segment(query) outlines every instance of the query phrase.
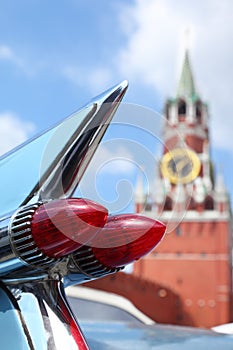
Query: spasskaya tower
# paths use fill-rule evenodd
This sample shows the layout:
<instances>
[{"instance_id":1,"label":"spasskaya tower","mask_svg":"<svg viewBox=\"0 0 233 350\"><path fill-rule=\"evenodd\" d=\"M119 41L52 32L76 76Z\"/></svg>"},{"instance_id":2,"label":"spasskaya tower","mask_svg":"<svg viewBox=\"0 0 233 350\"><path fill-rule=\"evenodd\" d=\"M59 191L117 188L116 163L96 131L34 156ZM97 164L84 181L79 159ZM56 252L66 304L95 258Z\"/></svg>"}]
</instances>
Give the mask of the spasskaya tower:
<instances>
[{"instance_id":1,"label":"spasskaya tower","mask_svg":"<svg viewBox=\"0 0 233 350\"><path fill-rule=\"evenodd\" d=\"M144 191L142 183L139 179L135 193L135 211L159 219L167 224L167 235L161 244L147 256L134 265L134 274L168 286L179 294L181 302L180 311L177 317L177 324L181 324L208 327L231 321L232 271L232 263L231 259L232 243L231 220L229 200L222 173L215 174L211 159L209 133L209 117L207 104L203 102L195 87L188 51L186 51L177 91L175 97L166 101L164 111L164 122L162 136L164 146L155 176L155 184L152 188L150 195L150 203L148 203Z\"/></svg>"}]
</instances>

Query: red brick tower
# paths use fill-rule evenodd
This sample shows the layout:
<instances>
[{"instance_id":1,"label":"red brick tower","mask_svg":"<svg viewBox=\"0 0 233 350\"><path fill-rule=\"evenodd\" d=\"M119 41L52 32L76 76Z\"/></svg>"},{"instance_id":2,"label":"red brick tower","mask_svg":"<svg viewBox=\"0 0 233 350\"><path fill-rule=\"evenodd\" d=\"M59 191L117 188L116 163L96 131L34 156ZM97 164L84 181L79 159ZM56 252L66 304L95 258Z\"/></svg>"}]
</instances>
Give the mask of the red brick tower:
<instances>
[{"instance_id":1,"label":"red brick tower","mask_svg":"<svg viewBox=\"0 0 233 350\"><path fill-rule=\"evenodd\" d=\"M228 195L221 175L214 176L209 147L209 124L208 107L197 94L190 65L188 52L186 52L176 97L167 101L165 105L163 136L164 147L160 163L156 172L155 185L151 198L155 198L149 207L145 201L141 179L137 187L135 198L135 210L139 213L144 208L143 214L157 218L167 223L168 228L166 237L156 250L134 265L134 274L168 286L178 293L181 299L180 312L177 318L177 324L211 327L217 324L225 323L231 321L232 268L231 253L232 249L231 224L231 219Z\"/></svg>"}]
</instances>

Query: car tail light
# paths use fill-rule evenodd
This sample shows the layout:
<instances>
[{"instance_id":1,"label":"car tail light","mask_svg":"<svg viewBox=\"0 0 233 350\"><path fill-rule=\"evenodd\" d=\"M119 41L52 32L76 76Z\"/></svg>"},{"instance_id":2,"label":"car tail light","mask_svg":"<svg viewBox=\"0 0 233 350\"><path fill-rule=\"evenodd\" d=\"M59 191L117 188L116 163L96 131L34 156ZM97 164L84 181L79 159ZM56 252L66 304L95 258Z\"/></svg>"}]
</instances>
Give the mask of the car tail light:
<instances>
[{"instance_id":1,"label":"car tail light","mask_svg":"<svg viewBox=\"0 0 233 350\"><path fill-rule=\"evenodd\" d=\"M112 273L118 271L126 265L140 258L151 251L161 240L165 233L166 226L160 222L144 216L131 214L124 214L115 216L109 217L103 229L99 231L97 235L89 242L88 246L84 246L77 252L73 253L73 261L77 268L90 276L97 277L108 273Z\"/></svg>"},{"instance_id":2,"label":"car tail light","mask_svg":"<svg viewBox=\"0 0 233 350\"><path fill-rule=\"evenodd\" d=\"M52 278L63 278L66 285L76 284L111 273L119 271L126 265L140 258L151 251L161 240L165 232L165 225L160 222L147 217L135 214L125 214L108 217L107 209L91 200L70 198L50 201L46 203L36 203L26 207L21 207L12 218L4 234L9 235L11 250L5 257L4 264L8 263L8 280L20 279L43 278L47 273Z\"/></svg>"},{"instance_id":3,"label":"car tail light","mask_svg":"<svg viewBox=\"0 0 233 350\"><path fill-rule=\"evenodd\" d=\"M89 241L104 225L106 221L108 213L104 207L89 200L83 199L67 199L54 201L41 205L35 212L32 218L31 225L31 232L36 244L44 254L50 257L61 257L69 254L78 249Z\"/></svg>"},{"instance_id":4,"label":"car tail light","mask_svg":"<svg viewBox=\"0 0 233 350\"><path fill-rule=\"evenodd\" d=\"M126 214L111 217L108 219L103 229L99 233L91 242L94 246L92 247L95 257L104 265L110 267L119 267L124 266L140 258L151 251L161 240L165 232L165 225L158 221L156 221L150 218L138 215Z\"/></svg>"},{"instance_id":5,"label":"car tail light","mask_svg":"<svg viewBox=\"0 0 233 350\"><path fill-rule=\"evenodd\" d=\"M71 198L67 199L56 200L43 204L39 203L19 210L12 221L10 234L13 247L19 257L29 263L40 262L49 260L63 257L77 250L88 242L105 224L108 214L107 209L91 200Z\"/></svg>"}]
</instances>

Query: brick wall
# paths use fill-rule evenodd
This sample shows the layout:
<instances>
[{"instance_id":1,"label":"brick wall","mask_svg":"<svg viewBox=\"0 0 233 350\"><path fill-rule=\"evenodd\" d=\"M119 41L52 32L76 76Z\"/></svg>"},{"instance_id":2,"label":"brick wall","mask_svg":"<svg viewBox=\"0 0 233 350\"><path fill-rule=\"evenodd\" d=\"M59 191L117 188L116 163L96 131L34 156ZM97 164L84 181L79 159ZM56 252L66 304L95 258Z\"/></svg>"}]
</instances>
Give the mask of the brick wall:
<instances>
[{"instance_id":1,"label":"brick wall","mask_svg":"<svg viewBox=\"0 0 233 350\"><path fill-rule=\"evenodd\" d=\"M155 321L161 323L168 323L173 324L177 323L177 318L180 312L181 306L178 296L171 290L167 287L130 274L120 272L116 274L107 276L101 279L89 282L86 286L118 294L127 298L140 310Z\"/></svg>"}]
</instances>

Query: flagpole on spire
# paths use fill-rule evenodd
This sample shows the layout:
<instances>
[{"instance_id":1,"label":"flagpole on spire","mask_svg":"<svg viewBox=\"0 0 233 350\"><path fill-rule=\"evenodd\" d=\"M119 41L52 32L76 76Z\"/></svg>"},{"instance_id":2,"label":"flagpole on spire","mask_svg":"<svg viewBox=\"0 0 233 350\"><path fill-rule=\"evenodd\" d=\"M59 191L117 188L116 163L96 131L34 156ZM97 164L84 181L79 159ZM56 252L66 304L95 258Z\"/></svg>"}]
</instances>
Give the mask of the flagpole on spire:
<instances>
[{"instance_id":1,"label":"flagpole on spire","mask_svg":"<svg viewBox=\"0 0 233 350\"><path fill-rule=\"evenodd\" d=\"M184 40L184 42L185 52L189 51L190 47L190 29L188 26L185 30L184 37L185 35Z\"/></svg>"},{"instance_id":2,"label":"flagpole on spire","mask_svg":"<svg viewBox=\"0 0 233 350\"><path fill-rule=\"evenodd\" d=\"M190 28L186 28L185 33L185 52L183 64L181 74L177 91L177 97L180 98L184 98L189 100L193 100L196 96L197 95L194 82L193 75L190 63L189 55L190 39Z\"/></svg>"}]
</instances>

